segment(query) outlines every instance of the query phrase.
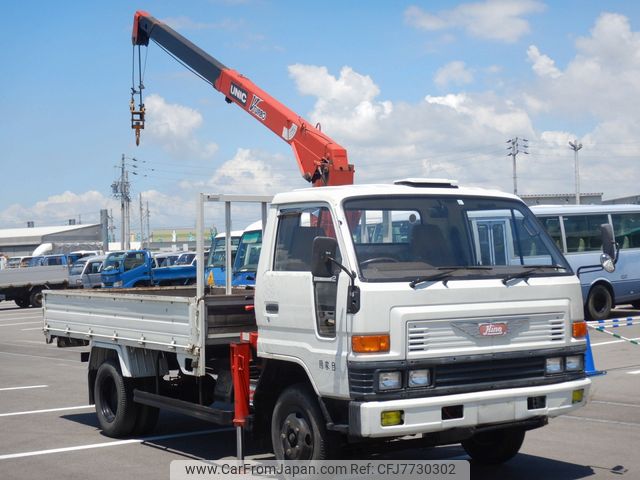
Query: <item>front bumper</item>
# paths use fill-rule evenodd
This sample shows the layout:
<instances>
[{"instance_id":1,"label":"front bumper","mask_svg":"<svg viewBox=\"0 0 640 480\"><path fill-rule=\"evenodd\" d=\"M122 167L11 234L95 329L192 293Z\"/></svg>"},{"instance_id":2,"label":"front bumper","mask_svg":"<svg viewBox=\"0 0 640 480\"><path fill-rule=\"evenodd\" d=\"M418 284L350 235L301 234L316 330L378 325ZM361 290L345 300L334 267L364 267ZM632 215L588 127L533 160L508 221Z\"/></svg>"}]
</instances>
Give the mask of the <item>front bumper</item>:
<instances>
[{"instance_id":1,"label":"front bumper","mask_svg":"<svg viewBox=\"0 0 640 480\"><path fill-rule=\"evenodd\" d=\"M476 392L436 397L407 399L383 401L351 402L349 410L349 434L358 437L392 437L441 431L461 427L472 427L490 424L516 422L535 417L554 417L566 413L585 405L592 380L585 378L577 380L550 385ZM381 412L401 410L403 414L403 421L401 425L381 426ZM443 407L453 407L462 405L462 412L459 418L443 419ZM529 409L529 397L546 397L545 407ZM580 389L585 390L581 401L573 404L573 392Z\"/></svg>"}]
</instances>

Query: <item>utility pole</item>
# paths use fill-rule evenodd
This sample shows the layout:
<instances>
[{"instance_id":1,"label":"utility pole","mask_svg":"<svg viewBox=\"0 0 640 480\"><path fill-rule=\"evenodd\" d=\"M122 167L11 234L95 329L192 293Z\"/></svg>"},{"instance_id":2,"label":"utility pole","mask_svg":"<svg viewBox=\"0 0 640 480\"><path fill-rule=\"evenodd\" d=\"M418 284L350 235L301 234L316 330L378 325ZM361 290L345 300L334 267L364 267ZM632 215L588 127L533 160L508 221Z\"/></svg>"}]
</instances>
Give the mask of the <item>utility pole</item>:
<instances>
[{"instance_id":1,"label":"utility pole","mask_svg":"<svg viewBox=\"0 0 640 480\"><path fill-rule=\"evenodd\" d=\"M574 150L575 174L575 191L576 205L580 205L580 189L579 170L579 166L578 151L584 146L576 140L575 138L573 142L570 141L568 142L571 149Z\"/></svg>"},{"instance_id":2,"label":"utility pole","mask_svg":"<svg viewBox=\"0 0 640 480\"><path fill-rule=\"evenodd\" d=\"M151 248L151 242L153 241L152 236L150 229L150 216L149 207L149 203L147 200L146 205L146 212L147 232L147 242L148 248Z\"/></svg>"},{"instance_id":3,"label":"utility pole","mask_svg":"<svg viewBox=\"0 0 640 480\"><path fill-rule=\"evenodd\" d=\"M128 180L128 172L125 167L125 155L122 153L120 180L115 181L111 184L113 196L120 199L121 203L121 248L127 251L130 247L130 204L131 200L130 195L130 184Z\"/></svg>"},{"instance_id":4,"label":"utility pole","mask_svg":"<svg viewBox=\"0 0 640 480\"><path fill-rule=\"evenodd\" d=\"M506 143L510 145L506 149L510 151L507 155L512 157L513 169L513 191L514 195L518 195L517 186L517 177L516 162L516 158L519 153L528 154L528 140L524 138L520 139L516 136L515 138L509 139Z\"/></svg>"},{"instance_id":5,"label":"utility pole","mask_svg":"<svg viewBox=\"0 0 640 480\"><path fill-rule=\"evenodd\" d=\"M139 197L139 205L140 227L140 245L141 249L144 249L144 215L142 198L142 194L140 192Z\"/></svg>"}]
</instances>

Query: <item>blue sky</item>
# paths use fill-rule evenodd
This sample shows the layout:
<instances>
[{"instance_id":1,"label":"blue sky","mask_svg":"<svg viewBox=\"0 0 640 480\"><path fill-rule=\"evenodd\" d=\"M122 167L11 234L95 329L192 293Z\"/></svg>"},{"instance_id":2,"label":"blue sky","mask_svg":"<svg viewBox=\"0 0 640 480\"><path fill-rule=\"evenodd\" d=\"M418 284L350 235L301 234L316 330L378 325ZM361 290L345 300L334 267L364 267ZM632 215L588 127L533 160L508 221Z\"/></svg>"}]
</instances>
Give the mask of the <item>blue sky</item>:
<instances>
[{"instance_id":1,"label":"blue sky","mask_svg":"<svg viewBox=\"0 0 640 480\"><path fill-rule=\"evenodd\" d=\"M640 155L640 5L636 2L506 0L385 2L381 1L300 2L257 0L202 0L189 2L157 1L125 2L12 2L4 5L1 30L0 131L2 186L0 198L0 228L21 227L30 219L38 225L63 224L69 217L95 222L100 208L112 209L119 225L119 204L110 196L121 154L138 159L138 176L131 176L133 195L149 202L152 228L192 226L195 220L194 199L198 191L271 193L305 186L288 146L241 110L224 102L222 95L178 64L153 43L148 50L145 77L148 124L138 148L129 125L128 101L131 82L131 27L134 10L142 8L168 24L225 64L243 74L304 117L322 124L323 131L347 148L351 162L356 165L356 182L389 182L401 176L455 177L463 184L512 190L512 172L504 141L514 136L529 138L530 154L518 156L519 193L572 193L574 188L573 155L566 142L577 137L584 145L580 153L582 192L603 192L606 199L640 193L637 178Z\"/></svg>"}]
</instances>

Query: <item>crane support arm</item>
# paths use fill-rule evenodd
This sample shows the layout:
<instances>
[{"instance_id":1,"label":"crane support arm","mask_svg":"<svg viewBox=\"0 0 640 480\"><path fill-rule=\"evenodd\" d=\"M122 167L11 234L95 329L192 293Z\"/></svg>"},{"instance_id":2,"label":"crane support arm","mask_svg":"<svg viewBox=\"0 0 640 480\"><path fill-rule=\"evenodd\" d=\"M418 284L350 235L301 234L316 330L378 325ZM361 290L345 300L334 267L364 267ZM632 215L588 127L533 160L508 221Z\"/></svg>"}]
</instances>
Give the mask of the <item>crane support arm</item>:
<instances>
[{"instance_id":1,"label":"crane support arm","mask_svg":"<svg viewBox=\"0 0 640 480\"><path fill-rule=\"evenodd\" d=\"M133 45L148 45L150 38L211 84L224 95L227 103L234 103L254 117L291 146L303 177L315 186L353 184L354 168L348 161L346 149L338 144L314 126L253 83L250 79L229 68L160 21L143 11L137 11L134 17L132 40Z\"/></svg>"}]
</instances>

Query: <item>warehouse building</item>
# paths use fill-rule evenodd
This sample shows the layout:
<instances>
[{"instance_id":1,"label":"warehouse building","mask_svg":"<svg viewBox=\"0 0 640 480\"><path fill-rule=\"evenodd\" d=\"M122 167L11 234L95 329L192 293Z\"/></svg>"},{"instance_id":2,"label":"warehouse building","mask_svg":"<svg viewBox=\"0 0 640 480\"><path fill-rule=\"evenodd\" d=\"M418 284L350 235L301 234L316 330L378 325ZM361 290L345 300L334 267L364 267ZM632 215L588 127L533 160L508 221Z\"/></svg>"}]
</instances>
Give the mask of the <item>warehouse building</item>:
<instances>
[{"instance_id":1,"label":"warehouse building","mask_svg":"<svg viewBox=\"0 0 640 480\"><path fill-rule=\"evenodd\" d=\"M0 229L0 253L8 257L26 255L31 255L35 249L44 244L51 244L50 248L42 247L43 253L67 253L74 250L89 250L102 249L103 241L103 236L101 224L88 224L84 225L70 225L41 227Z\"/></svg>"}]
</instances>

